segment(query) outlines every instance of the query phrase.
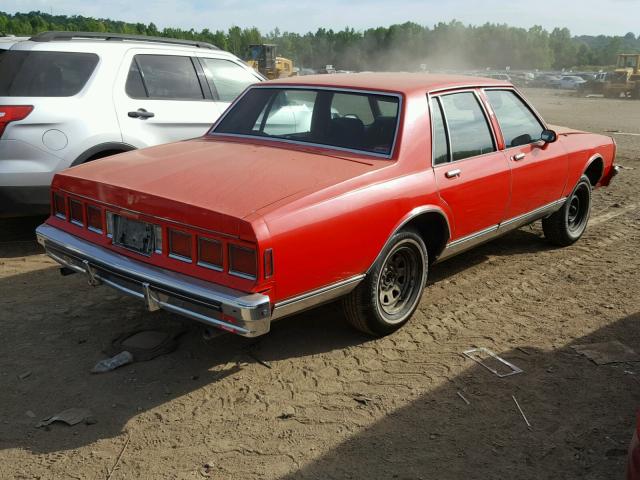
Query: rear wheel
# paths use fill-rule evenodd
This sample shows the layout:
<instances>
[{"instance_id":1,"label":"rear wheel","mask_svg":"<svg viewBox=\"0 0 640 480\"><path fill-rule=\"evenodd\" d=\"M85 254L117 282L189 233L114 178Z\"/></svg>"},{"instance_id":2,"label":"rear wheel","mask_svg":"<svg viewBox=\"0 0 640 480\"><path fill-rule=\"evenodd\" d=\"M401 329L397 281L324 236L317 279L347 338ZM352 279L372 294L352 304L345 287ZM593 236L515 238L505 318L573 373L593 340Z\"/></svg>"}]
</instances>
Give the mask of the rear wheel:
<instances>
[{"instance_id":1,"label":"rear wheel","mask_svg":"<svg viewBox=\"0 0 640 480\"><path fill-rule=\"evenodd\" d=\"M542 225L545 236L551 243L560 246L567 246L572 244L580 238L586 229L590 214L591 206L591 184L589 178L585 175L583 175L571 194L567 199L562 208L550 216L542 220Z\"/></svg>"},{"instance_id":2,"label":"rear wheel","mask_svg":"<svg viewBox=\"0 0 640 480\"><path fill-rule=\"evenodd\" d=\"M427 249L420 235L412 230L406 230L395 234L361 284L342 300L346 317L350 324L359 330L372 335L381 336L389 334L397 330L409 320L418 305L426 282L428 259Z\"/></svg>"}]
</instances>

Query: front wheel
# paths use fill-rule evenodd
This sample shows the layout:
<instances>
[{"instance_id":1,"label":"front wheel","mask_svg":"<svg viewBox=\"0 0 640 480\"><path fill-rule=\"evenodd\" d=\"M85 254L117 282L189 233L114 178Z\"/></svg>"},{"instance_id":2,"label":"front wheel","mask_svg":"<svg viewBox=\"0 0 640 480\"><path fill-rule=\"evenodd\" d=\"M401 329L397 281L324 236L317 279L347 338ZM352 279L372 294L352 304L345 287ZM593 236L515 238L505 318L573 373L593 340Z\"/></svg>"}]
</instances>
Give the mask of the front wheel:
<instances>
[{"instance_id":1,"label":"front wheel","mask_svg":"<svg viewBox=\"0 0 640 480\"><path fill-rule=\"evenodd\" d=\"M428 253L422 238L414 230L406 230L395 234L387 245L370 271L360 285L343 299L343 305L346 317L350 324L360 331L376 336L384 336L397 330L407 322L417 308L426 282L428 270Z\"/></svg>"},{"instance_id":2,"label":"front wheel","mask_svg":"<svg viewBox=\"0 0 640 480\"><path fill-rule=\"evenodd\" d=\"M578 240L583 234L586 229L590 214L591 208L591 184L589 178L583 174L578 183L571 194L567 199L561 209L541 221L545 237L552 243L559 246L567 246L572 244Z\"/></svg>"}]
</instances>

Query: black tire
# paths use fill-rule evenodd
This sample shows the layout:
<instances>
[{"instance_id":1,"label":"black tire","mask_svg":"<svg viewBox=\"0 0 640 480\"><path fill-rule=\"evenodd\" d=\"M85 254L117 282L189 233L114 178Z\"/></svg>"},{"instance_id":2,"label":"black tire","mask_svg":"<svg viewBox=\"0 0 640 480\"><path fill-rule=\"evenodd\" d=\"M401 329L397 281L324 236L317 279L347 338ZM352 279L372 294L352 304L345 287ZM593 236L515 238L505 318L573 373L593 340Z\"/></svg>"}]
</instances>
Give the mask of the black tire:
<instances>
[{"instance_id":1,"label":"black tire","mask_svg":"<svg viewBox=\"0 0 640 480\"><path fill-rule=\"evenodd\" d=\"M586 229L590 214L591 208L591 193L592 187L589 179L586 175L582 175L576 186L571 194L567 199L562 208L548 217L542 220L542 225L545 236L550 243L560 246L567 246L572 244L578 240L583 234Z\"/></svg>"},{"instance_id":2,"label":"black tire","mask_svg":"<svg viewBox=\"0 0 640 480\"><path fill-rule=\"evenodd\" d=\"M365 278L354 290L343 299L343 307L348 322L357 329L365 333L375 336L387 335L401 328L411 317L419 304L426 282L428 271L428 255L426 247L420 235L414 231L407 229L395 234L385 247L378 259Z\"/></svg>"}]
</instances>

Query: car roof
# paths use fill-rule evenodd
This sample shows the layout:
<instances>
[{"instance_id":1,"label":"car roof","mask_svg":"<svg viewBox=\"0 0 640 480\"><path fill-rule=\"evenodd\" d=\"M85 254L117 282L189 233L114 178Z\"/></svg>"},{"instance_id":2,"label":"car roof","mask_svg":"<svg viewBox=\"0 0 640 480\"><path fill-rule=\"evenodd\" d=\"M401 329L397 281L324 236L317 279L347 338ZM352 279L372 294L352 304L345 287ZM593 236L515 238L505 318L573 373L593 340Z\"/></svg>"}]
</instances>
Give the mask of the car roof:
<instances>
[{"instance_id":1,"label":"car roof","mask_svg":"<svg viewBox=\"0 0 640 480\"><path fill-rule=\"evenodd\" d=\"M278 79L260 83L259 87L274 85L282 85L341 88L360 90L369 90L393 92L407 94L415 92L431 92L441 90L467 87L512 86L509 82L488 78L459 75L453 75L414 73L353 73L349 74L308 75Z\"/></svg>"}]
</instances>

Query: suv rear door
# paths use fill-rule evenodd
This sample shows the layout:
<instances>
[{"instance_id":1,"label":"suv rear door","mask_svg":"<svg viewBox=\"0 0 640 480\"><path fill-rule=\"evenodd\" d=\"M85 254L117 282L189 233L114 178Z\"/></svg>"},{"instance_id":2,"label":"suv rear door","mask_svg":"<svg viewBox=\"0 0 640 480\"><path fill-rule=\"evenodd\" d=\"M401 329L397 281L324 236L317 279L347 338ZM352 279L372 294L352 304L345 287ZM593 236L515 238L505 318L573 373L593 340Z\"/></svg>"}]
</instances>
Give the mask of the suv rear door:
<instances>
[{"instance_id":1,"label":"suv rear door","mask_svg":"<svg viewBox=\"0 0 640 480\"><path fill-rule=\"evenodd\" d=\"M222 110L214 99L199 62L187 52L171 50L132 49L125 55L114 91L114 101L124 142L139 148L154 145L196 137L204 135L220 114Z\"/></svg>"}]
</instances>

